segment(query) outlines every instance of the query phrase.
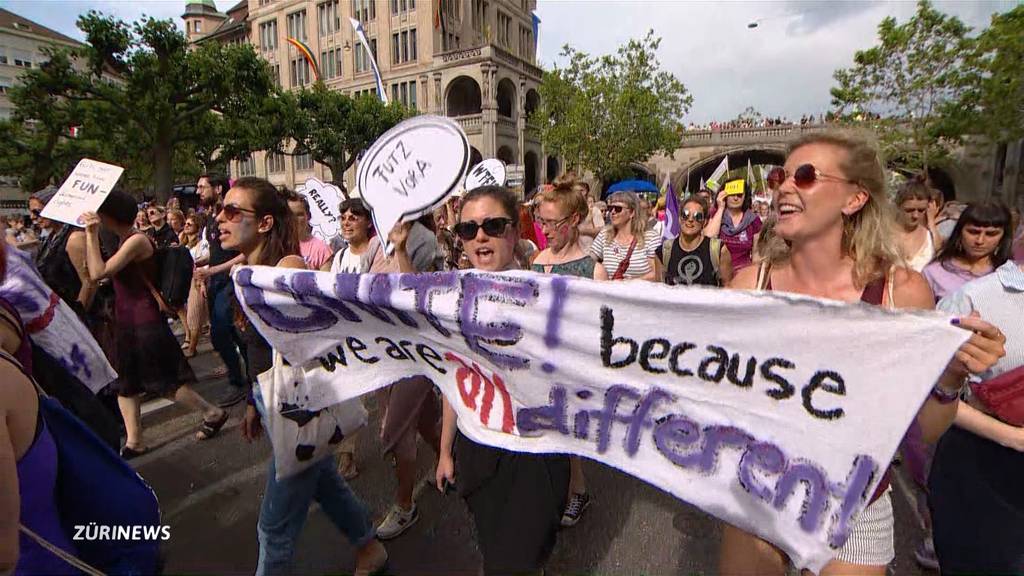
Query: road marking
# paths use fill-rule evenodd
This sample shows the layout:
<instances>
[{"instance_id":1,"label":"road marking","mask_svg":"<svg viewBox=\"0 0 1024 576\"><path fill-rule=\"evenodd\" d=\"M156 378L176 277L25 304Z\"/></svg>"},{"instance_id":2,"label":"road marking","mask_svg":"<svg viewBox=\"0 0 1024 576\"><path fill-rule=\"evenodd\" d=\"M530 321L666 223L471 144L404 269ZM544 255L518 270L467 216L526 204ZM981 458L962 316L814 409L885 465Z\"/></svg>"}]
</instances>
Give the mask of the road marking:
<instances>
[{"instance_id":1,"label":"road marking","mask_svg":"<svg viewBox=\"0 0 1024 576\"><path fill-rule=\"evenodd\" d=\"M268 464L265 459L258 463L238 471L215 482L197 491L190 494L170 510L164 513L163 518L167 524L193 507L201 504L207 500L235 486L252 482L266 474Z\"/></svg>"}]
</instances>

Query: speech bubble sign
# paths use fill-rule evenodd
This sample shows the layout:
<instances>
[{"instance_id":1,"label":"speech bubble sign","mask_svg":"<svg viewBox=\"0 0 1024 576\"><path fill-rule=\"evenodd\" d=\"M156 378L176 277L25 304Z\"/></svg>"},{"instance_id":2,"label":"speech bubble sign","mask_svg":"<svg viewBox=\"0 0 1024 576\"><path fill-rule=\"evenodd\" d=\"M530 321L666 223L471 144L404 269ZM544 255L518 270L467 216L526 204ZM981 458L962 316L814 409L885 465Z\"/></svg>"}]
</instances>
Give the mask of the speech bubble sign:
<instances>
[{"instance_id":1,"label":"speech bubble sign","mask_svg":"<svg viewBox=\"0 0 1024 576\"><path fill-rule=\"evenodd\" d=\"M323 182L316 178L308 178L304 184L296 188L296 192L307 199L310 209L310 225L312 229L312 234L328 244L340 233L340 216L337 212L343 197L341 190L335 185Z\"/></svg>"},{"instance_id":2,"label":"speech bubble sign","mask_svg":"<svg viewBox=\"0 0 1024 576\"><path fill-rule=\"evenodd\" d=\"M724 191L725 191L726 196L737 195L741 195L745 193L745 182L742 180L733 180L726 183Z\"/></svg>"},{"instance_id":3,"label":"speech bubble sign","mask_svg":"<svg viewBox=\"0 0 1024 576\"><path fill-rule=\"evenodd\" d=\"M84 212L95 212L103 203L124 171L122 167L104 163L89 159L82 159L61 186L58 191L42 210L40 216L48 219L82 227L81 216Z\"/></svg>"},{"instance_id":4,"label":"speech bubble sign","mask_svg":"<svg viewBox=\"0 0 1024 576\"><path fill-rule=\"evenodd\" d=\"M438 207L463 181L469 165L470 149L468 140L459 123L447 118L433 115L422 115L403 121L384 134L367 150L359 164L357 172L357 182L364 201L372 211L374 225L386 251L392 251L387 235L396 223L414 220Z\"/></svg>"},{"instance_id":5,"label":"speech bubble sign","mask_svg":"<svg viewBox=\"0 0 1024 576\"><path fill-rule=\"evenodd\" d=\"M466 177L464 189L468 191L483 186L504 186L506 182L506 172L504 163L500 160L496 159L486 159L470 169Z\"/></svg>"}]
</instances>

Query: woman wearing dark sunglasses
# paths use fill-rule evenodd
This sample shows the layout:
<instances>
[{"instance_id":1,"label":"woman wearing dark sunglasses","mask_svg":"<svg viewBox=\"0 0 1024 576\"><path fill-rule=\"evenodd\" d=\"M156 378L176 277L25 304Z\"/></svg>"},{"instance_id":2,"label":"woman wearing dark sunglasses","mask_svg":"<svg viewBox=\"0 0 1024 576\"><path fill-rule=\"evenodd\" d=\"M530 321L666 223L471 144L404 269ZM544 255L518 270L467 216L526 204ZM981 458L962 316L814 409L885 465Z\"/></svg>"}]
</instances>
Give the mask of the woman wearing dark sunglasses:
<instances>
[{"instance_id":1,"label":"woman wearing dark sunglasses","mask_svg":"<svg viewBox=\"0 0 1024 576\"><path fill-rule=\"evenodd\" d=\"M660 243L660 236L653 230L646 230L645 215L641 212L639 199L634 192L623 191L614 193L608 198L607 219L610 223L595 239L590 250L590 255L600 264L594 268L594 280L605 280L641 279L652 281L657 279L654 253Z\"/></svg>"},{"instance_id":2,"label":"woman wearing dark sunglasses","mask_svg":"<svg viewBox=\"0 0 1024 576\"><path fill-rule=\"evenodd\" d=\"M386 564L387 554L382 544L375 539L367 508L337 473L333 459L327 458L286 479L277 481L274 458L270 458L266 484L257 527L259 546L257 576L288 573L291 568L295 545L312 501L316 499L332 522L357 549L355 575L367 576ZM254 177L244 177L237 180L226 194L222 208L216 218L222 248L241 252L249 264L305 270L305 262L300 255L297 227L286 200L269 181ZM247 372L253 381L260 374L272 368L273 350L245 317L236 318L246 349ZM249 442L258 439L261 431L259 414L266 410L256 388L257 393L250 395L242 428L243 437Z\"/></svg>"},{"instance_id":3,"label":"woman wearing dark sunglasses","mask_svg":"<svg viewBox=\"0 0 1024 576\"><path fill-rule=\"evenodd\" d=\"M656 252L659 274L665 283L671 285L688 285L720 286L727 284L732 278L731 255L728 248L717 238L709 238L703 233L707 222L708 204L704 199L698 196L691 196L684 201L679 213L680 233L678 237L665 240Z\"/></svg>"},{"instance_id":4,"label":"woman wearing dark sunglasses","mask_svg":"<svg viewBox=\"0 0 1024 576\"><path fill-rule=\"evenodd\" d=\"M554 547L569 485L570 465L566 456L512 452L476 443L457 431L457 416L446 399L443 403L443 423L440 452L436 474L437 487L443 492L450 483L456 483L473 516L485 574L533 574L541 572ZM518 206L515 196L505 188L488 186L472 190L463 199L460 222L455 226L455 233L463 240L465 252L474 269L491 273L517 269L515 247L519 238Z\"/></svg>"},{"instance_id":5,"label":"woman wearing dark sunglasses","mask_svg":"<svg viewBox=\"0 0 1024 576\"><path fill-rule=\"evenodd\" d=\"M204 418L196 437L202 441L215 436L227 421L228 413L207 401L192 388L196 378L164 316L165 306L154 285L157 280L154 242L134 227L136 212L134 198L115 190L106 198L97 213L87 212L83 214L88 272L93 282L111 278L114 290L116 368L119 377L116 383L117 401L125 423L126 441L121 453L125 459L147 453L140 411L141 397L144 393L168 397L202 414ZM100 224L120 238L120 245L112 256L105 261L101 252L99 232Z\"/></svg>"},{"instance_id":6,"label":"woman wearing dark sunglasses","mask_svg":"<svg viewBox=\"0 0 1024 576\"><path fill-rule=\"evenodd\" d=\"M855 132L827 131L807 135L791 144L785 166L786 177L773 196L779 219L761 265L739 271L730 288L778 290L849 302L860 302L900 309L934 309L932 293L921 275L900 265L902 260L894 233L895 225L886 193L884 169L875 144ZM932 443L949 427L956 412L956 400L968 373L988 370L1004 353L1005 338L996 327L975 317L959 318L959 326L974 332L951 361L916 417L924 438ZM894 525L887 473L853 524L849 538L821 574L885 575L887 565L894 559ZM724 526L718 573L725 574L786 574L788 559L775 547L739 527ZM745 527L756 528L758 516L753 513Z\"/></svg>"}]
</instances>

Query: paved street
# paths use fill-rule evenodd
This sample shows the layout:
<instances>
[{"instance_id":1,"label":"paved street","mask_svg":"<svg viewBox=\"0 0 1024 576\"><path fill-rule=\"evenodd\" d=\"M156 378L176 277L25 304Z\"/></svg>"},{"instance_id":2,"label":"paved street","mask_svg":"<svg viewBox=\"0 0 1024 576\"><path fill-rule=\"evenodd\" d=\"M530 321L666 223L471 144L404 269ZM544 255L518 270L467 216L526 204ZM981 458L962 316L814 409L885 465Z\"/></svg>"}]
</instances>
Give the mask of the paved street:
<instances>
[{"instance_id":1,"label":"paved street","mask_svg":"<svg viewBox=\"0 0 1024 576\"><path fill-rule=\"evenodd\" d=\"M238 425L243 409L237 405L220 437L201 443L193 439L199 417L174 406L146 414L147 440L156 449L133 463L160 497L164 521L171 526L171 540L164 545L167 573L251 574L256 566L257 546L255 529L263 490L269 447L265 441L250 446L241 439ZM593 462L586 466L593 504L578 526L562 531L550 568L555 574L662 575L715 574L719 522L637 479ZM391 558L389 573L403 575L476 574L479 561L470 518L462 501L455 495L444 497L427 487L418 498L421 519L403 536L387 543ZM315 506L299 543L295 574L338 574L352 571L353 550ZM381 456L374 438L378 415L370 402L371 425L359 435L358 462L362 474L351 483L378 520L386 513L395 484L389 463ZM905 497L897 486L893 494L897 520L897 561L893 573L901 575L923 574L913 561L913 551L920 533ZM219 362L206 341L192 363L201 381L200 390L212 399L224 390L225 380L209 377ZM425 448L419 460L424 477L432 471L433 455Z\"/></svg>"}]
</instances>

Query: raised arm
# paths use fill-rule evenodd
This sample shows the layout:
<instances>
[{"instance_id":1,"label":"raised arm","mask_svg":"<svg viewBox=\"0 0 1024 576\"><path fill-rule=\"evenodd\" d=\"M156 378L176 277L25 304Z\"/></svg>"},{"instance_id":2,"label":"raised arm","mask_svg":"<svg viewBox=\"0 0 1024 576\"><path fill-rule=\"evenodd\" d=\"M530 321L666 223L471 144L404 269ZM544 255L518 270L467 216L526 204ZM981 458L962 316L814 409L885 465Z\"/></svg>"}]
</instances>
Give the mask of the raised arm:
<instances>
[{"instance_id":1,"label":"raised arm","mask_svg":"<svg viewBox=\"0 0 1024 576\"><path fill-rule=\"evenodd\" d=\"M717 201L717 207L714 215L713 215L704 229L704 235L710 238L716 238L719 236L722 220L725 210L726 196L724 190L718 192Z\"/></svg>"},{"instance_id":2,"label":"raised arm","mask_svg":"<svg viewBox=\"0 0 1024 576\"><path fill-rule=\"evenodd\" d=\"M137 261L144 260L152 256L154 250L151 242L142 234L133 235L123 242L114 255L106 261L103 260L100 247L99 230L99 217L92 212L83 214L86 226L86 261L91 280L97 282L105 278L113 277L131 263Z\"/></svg>"}]
</instances>

